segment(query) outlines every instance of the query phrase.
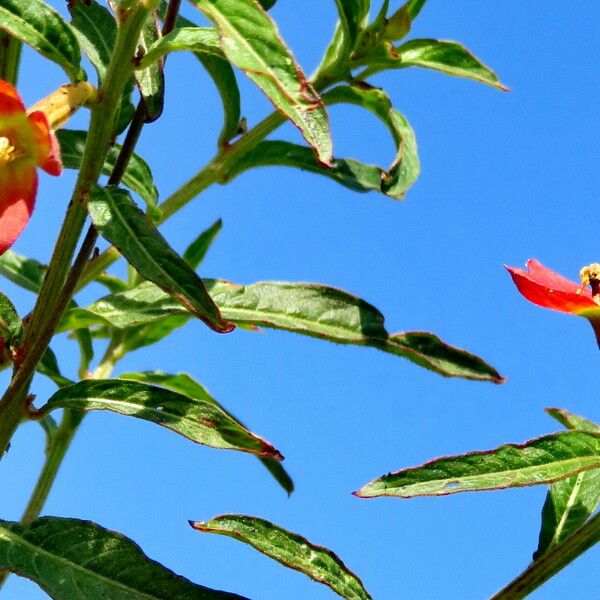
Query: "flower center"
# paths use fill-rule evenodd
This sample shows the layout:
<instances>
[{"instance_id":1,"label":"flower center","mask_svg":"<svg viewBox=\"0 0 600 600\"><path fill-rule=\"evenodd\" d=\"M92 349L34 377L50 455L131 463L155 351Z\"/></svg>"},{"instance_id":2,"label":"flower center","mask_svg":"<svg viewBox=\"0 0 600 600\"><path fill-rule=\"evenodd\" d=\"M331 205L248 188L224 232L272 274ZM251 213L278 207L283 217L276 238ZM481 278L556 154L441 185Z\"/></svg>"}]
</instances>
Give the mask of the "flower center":
<instances>
[{"instance_id":1,"label":"flower center","mask_svg":"<svg viewBox=\"0 0 600 600\"><path fill-rule=\"evenodd\" d=\"M586 286L590 284L593 300L600 305L600 263L593 263L581 269L580 276L582 284L579 293L581 293Z\"/></svg>"},{"instance_id":2,"label":"flower center","mask_svg":"<svg viewBox=\"0 0 600 600\"><path fill-rule=\"evenodd\" d=\"M0 136L0 168L13 161L24 154L14 146L9 138L5 136Z\"/></svg>"}]
</instances>

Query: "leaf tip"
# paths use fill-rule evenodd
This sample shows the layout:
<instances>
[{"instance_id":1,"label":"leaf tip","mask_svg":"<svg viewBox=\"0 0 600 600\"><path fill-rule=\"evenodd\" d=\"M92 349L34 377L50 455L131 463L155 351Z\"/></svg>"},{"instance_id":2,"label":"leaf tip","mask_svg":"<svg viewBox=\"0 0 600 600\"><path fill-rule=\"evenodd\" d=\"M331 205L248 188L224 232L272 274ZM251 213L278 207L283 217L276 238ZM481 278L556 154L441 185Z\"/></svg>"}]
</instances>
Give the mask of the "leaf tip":
<instances>
[{"instance_id":1,"label":"leaf tip","mask_svg":"<svg viewBox=\"0 0 600 600\"><path fill-rule=\"evenodd\" d=\"M194 529L196 530L203 531L203 526L206 524L203 522L197 522L192 520L188 520L188 524Z\"/></svg>"}]
</instances>

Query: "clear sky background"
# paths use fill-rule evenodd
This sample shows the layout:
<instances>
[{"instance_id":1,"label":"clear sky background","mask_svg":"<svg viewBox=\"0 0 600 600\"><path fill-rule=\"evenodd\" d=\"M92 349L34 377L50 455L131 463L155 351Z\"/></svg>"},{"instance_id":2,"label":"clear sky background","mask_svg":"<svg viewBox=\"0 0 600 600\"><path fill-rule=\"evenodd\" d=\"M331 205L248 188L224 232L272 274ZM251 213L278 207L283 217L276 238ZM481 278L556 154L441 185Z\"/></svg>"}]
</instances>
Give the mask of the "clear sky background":
<instances>
[{"instance_id":1,"label":"clear sky background","mask_svg":"<svg viewBox=\"0 0 600 600\"><path fill-rule=\"evenodd\" d=\"M437 457L524 440L561 429L542 409L556 405L600 421L596 383L600 356L587 321L537 308L519 297L502 264L520 266L531 256L574 280L582 266L599 260L599 65L600 9L597 2L429 0L409 35L460 41L499 74L511 91L506 94L476 83L414 68L375 76L416 130L422 166L420 178L401 204L375 194L357 194L323 178L285 168L248 172L226 187L213 187L161 229L181 252L197 234L220 216L225 224L200 273L244 283L266 280L314 281L343 288L371 302L385 314L389 331L426 330L482 356L509 379L503 386L442 378L405 360L370 349L339 346L281 332L214 334L197 321L159 345L131 354L116 372L157 368L193 374L227 408L282 451L297 488L289 499L252 456L201 447L157 426L114 414L92 413L84 420L43 513L88 519L132 537L150 557L198 583L261 600L333 599L334 593L231 539L196 533L186 523L233 511L267 518L335 551L361 578L376 600L408 598L482 599L492 594L526 567L537 544L539 517L546 490L542 487L427 499L356 499L350 493L376 476ZM163 199L213 155L221 122L220 103L210 81L192 56L172 55L167 64L167 111L160 121L146 128L138 150L152 166ZM306 73L315 68L337 20L333 0L278 1L272 13ZM41 465L44 439L39 425L23 425L1 467L0 515L17 520ZM358 108L337 106L330 110L336 155L387 165L393 158L392 141L376 119ZM46 262L72 189L72 172L57 180L42 175L37 212L14 250ZM531 597L537 599L584 598L598 585L599 552L595 548ZM26 49L19 89L29 104L65 81L60 69ZM240 76L244 112L251 126L270 111L269 103ZM45 598L33 583L12 576L3 593L10 600ZM26 314L34 298L3 280L0 285ZM66 373L73 360L72 341L54 342ZM54 390L46 381L37 378L32 389L42 401ZM297 130L286 125L277 136L299 142ZM65 14L64 2L50 2ZM184 14L200 20L188 5Z\"/></svg>"}]
</instances>

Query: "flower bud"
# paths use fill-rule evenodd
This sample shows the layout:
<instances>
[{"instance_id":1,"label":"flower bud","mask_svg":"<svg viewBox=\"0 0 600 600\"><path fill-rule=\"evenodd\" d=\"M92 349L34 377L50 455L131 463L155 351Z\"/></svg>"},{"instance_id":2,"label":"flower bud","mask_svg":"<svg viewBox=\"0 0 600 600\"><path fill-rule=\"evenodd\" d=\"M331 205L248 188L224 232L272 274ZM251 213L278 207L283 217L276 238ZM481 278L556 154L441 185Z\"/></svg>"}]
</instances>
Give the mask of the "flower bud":
<instances>
[{"instance_id":1,"label":"flower bud","mask_svg":"<svg viewBox=\"0 0 600 600\"><path fill-rule=\"evenodd\" d=\"M60 128L65 125L73 114L82 106L95 102L97 96L97 92L94 86L87 82L83 81L75 83L67 84L62 86L29 108L26 114L30 114L36 111L41 111L46 115L51 130L55 130Z\"/></svg>"}]
</instances>

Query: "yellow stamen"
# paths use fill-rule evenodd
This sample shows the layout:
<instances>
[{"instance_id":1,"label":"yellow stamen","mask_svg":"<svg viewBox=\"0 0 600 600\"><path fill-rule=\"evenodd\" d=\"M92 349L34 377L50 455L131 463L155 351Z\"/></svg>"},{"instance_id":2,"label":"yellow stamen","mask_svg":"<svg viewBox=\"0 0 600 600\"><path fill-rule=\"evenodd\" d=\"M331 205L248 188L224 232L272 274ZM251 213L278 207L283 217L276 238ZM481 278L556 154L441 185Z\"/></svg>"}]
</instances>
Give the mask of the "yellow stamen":
<instances>
[{"instance_id":1,"label":"yellow stamen","mask_svg":"<svg viewBox=\"0 0 600 600\"><path fill-rule=\"evenodd\" d=\"M580 277L582 284L578 291L580 295L588 284L591 286L593 299L600 305L600 263L593 263L581 269L580 273Z\"/></svg>"},{"instance_id":2,"label":"yellow stamen","mask_svg":"<svg viewBox=\"0 0 600 600\"><path fill-rule=\"evenodd\" d=\"M0 136L0 167L12 161L16 158L16 154L15 148L7 137Z\"/></svg>"}]
</instances>

